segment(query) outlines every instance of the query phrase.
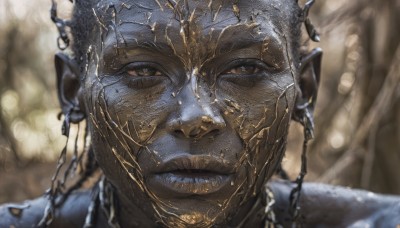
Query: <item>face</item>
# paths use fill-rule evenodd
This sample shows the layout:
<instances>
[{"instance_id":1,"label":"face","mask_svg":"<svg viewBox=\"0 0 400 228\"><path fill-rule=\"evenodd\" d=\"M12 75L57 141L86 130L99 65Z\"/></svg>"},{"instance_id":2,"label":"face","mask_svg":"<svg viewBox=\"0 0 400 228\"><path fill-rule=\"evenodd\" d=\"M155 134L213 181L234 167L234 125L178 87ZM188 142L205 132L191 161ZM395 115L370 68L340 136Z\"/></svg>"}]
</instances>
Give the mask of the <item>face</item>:
<instances>
[{"instance_id":1,"label":"face","mask_svg":"<svg viewBox=\"0 0 400 228\"><path fill-rule=\"evenodd\" d=\"M85 106L97 161L107 177L118 190L118 194L132 205L139 206L147 215L168 226L190 225L200 227L226 223L242 205L257 196L283 156L287 132L296 94L296 73L293 66L288 32L283 8L293 3L283 3L279 0L251 1L192 1L137 0L133 1L101 1L95 9L99 29L88 51L88 63L83 79L81 99Z\"/></svg>"}]
</instances>

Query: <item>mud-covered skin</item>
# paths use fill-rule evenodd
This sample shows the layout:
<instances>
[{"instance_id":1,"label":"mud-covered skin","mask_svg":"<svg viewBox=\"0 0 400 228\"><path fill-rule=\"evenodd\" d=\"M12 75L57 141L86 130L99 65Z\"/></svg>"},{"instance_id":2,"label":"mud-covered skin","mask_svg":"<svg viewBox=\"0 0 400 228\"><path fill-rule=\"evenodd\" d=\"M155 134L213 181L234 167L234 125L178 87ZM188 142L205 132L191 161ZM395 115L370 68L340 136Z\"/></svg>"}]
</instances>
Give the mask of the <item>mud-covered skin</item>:
<instances>
[{"instance_id":1,"label":"mud-covered skin","mask_svg":"<svg viewBox=\"0 0 400 228\"><path fill-rule=\"evenodd\" d=\"M118 199L117 210L119 224L123 227L236 227L239 223L246 227L260 227L263 219L248 212L264 210L261 205L252 209L265 184L281 160L285 149L287 131L296 102L304 100L308 102L314 93L305 87L300 89L298 83L302 78L298 71L300 62L296 57L296 50L292 47L289 6L295 4L293 0L221 1L187 1L139 0L113 1L101 1L93 10L97 22L87 54L87 63L81 72L77 72L79 63L60 58L56 62L58 76L61 81L61 101L65 115L75 105L79 106L89 121L91 140L96 159L108 180L114 185ZM56 212L52 227L82 226L90 201L89 193L76 193ZM327 210L340 210L344 207L337 202L352 203L345 197L341 200L325 199L318 187L307 189L318 197L305 206L304 211L311 211L315 207L330 203L328 207L320 211L307 222L311 224L337 224L330 220L322 220ZM13 217L4 206L1 213L7 225L16 220L25 224L38 224L38 213L44 210L45 200L39 199L23 212L20 218ZM276 206L283 205L286 210L290 186L278 184L274 190L278 196ZM105 226L103 213L99 211L97 227ZM80 119L75 106L70 120ZM345 223L366 217L350 217ZM295 99L303 94L310 94L309 98ZM277 211L278 217L287 216L286 212ZM379 196L375 202L385 199ZM78 223L70 225L73 220Z\"/></svg>"},{"instance_id":2,"label":"mud-covered skin","mask_svg":"<svg viewBox=\"0 0 400 228\"><path fill-rule=\"evenodd\" d=\"M41 197L34 200L28 201L18 204L5 204L0 206L0 228L26 228L37 227L43 216L47 204L47 200L45 197ZM87 212L87 209L90 203L90 199L91 195L89 191L78 191L69 197L68 200L61 209L56 212L54 221L50 227L64 228L71 227L83 227L85 216ZM105 223L103 218L99 218L98 228L108 227L104 225L99 225ZM18 213L12 213L12 211L18 211Z\"/></svg>"},{"instance_id":3,"label":"mud-covered skin","mask_svg":"<svg viewBox=\"0 0 400 228\"><path fill-rule=\"evenodd\" d=\"M301 216L304 227L397 227L400 223L400 198L393 196L385 196L365 191L327 185L311 183L305 183L303 193L301 197L301 206L302 204ZM15 216L10 213L10 209L13 205L7 204L0 206L0 227L9 227L24 228L32 227L39 222L46 206L46 199L41 198L31 201L27 201L17 207L25 207L19 216ZM74 193L56 215L54 222L50 227L61 228L82 227L84 221L87 208L90 203L90 191ZM289 200L289 195L293 185L286 182L271 182L268 185L274 193L276 202L274 206L274 211L277 217L278 221L286 227L291 227L287 220L290 217L288 211ZM99 228L108 227L105 219L100 212L95 228ZM246 226L249 227L258 227L256 226Z\"/></svg>"},{"instance_id":4,"label":"mud-covered skin","mask_svg":"<svg viewBox=\"0 0 400 228\"><path fill-rule=\"evenodd\" d=\"M118 196L121 207L120 222L128 225L138 206L145 216L139 216L144 220L173 227L179 226L208 227L212 225L234 225L240 222L283 156L288 126L295 102L297 84L295 68L290 45L288 25L284 20L290 17L283 1L143 1L101 1L94 11L97 17L100 31L89 51L89 63L81 88L80 100L89 119L93 148L98 162L107 177L118 190ZM170 161L181 169L196 169L222 173L224 177L218 177L202 180L194 179L183 180L176 176L166 179L157 174L171 170ZM146 76L138 76L144 68L151 73Z\"/></svg>"},{"instance_id":5,"label":"mud-covered skin","mask_svg":"<svg viewBox=\"0 0 400 228\"><path fill-rule=\"evenodd\" d=\"M363 190L359 190L335 186L316 183L304 183L303 190L300 201L301 209L299 222L305 227L351 227L355 228L360 227L398 227L400 224L400 197L396 196L384 195L377 194ZM288 196L294 185L288 182L271 182L268 185L274 193L275 200L274 211L277 216L277 220L285 227L291 227L289 211L289 205Z\"/></svg>"}]
</instances>

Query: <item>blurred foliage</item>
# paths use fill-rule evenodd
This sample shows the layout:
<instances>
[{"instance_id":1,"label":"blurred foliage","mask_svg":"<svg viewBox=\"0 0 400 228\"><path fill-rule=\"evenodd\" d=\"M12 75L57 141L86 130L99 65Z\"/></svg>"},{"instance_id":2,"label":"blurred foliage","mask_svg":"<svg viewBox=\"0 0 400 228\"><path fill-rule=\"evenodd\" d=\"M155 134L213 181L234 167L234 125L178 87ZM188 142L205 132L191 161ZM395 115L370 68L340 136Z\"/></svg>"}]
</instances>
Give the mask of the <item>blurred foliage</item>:
<instances>
[{"instance_id":1,"label":"blurred foliage","mask_svg":"<svg viewBox=\"0 0 400 228\"><path fill-rule=\"evenodd\" d=\"M400 178L397 167L400 163L400 48L400 0L355 0L353 1L319 1L313 15L322 35L323 42L316 46L322 46L325 52L323 64L323 71L316 113L316 136L309 148L309 171L308 180L368 189L384 193L400 194ZM291 165L286 166L288 170L293 166L293 161L298 161L298 155L295 160L292 153Z\"/></svg>"},{"instance_id":2,"label":"blurred foliage","mask_svg":"<svg viewBox=\"0 0 400 228\"><path fill-rule=\"evenodd\" d=\"M4 0L0 2L0 177L0 201L14 200L29 196L38 195L38 191L43 191L43 187L49 183L40 183L40 176L45 176L46 172L33 168L33 164L46 161L53 161L58 155L59 148L65 140L60 135L60 124L57 118L58 108L55 90L55 80L53 66L53 55L56 50L54 43L56 33L48 18L47 10L50 4L46 0L24 1L26 2ZM24 175L20 175L27 169L32 168ZM29 183L34 186L24 186ZM40 172L44 175L36 175ZM33 191L36 194L28 194Z\"/></svg>"},{"instance_id":3,"label":"blurred foliage","mask_svg":"<svg viewBox=\"0 0 400 228\"><path fill-rule=\"evenodd\" d=\"M400 0L334 0L318 2L312 10L311 19L322 35L322 43L308 43L313 47L321 46L324 50L323 72L316 113L316 138L309 146L309 169L308 180L368 189L384 193L400 194L400 176L397 170L400 163L400 91L399 87L400 67L400 53L399 49L400 37ZM55 81L53 65L53 55L57 52L56 41L57 32L49 18L50 0L22 1L2 0L0 6L0 202L19 200L40 195L50 182L50 177L55 169L55 161L66 139L61 136L61 122L56 119L59 111L55 88ZM287 155L284 160L284 167L293 179L298 174L302 139L302 128L297 124L293 124L290 131ZM68 15L71 7L67 1L58 1L66 5L61 16Z\"/></svg>"}]
</instances>

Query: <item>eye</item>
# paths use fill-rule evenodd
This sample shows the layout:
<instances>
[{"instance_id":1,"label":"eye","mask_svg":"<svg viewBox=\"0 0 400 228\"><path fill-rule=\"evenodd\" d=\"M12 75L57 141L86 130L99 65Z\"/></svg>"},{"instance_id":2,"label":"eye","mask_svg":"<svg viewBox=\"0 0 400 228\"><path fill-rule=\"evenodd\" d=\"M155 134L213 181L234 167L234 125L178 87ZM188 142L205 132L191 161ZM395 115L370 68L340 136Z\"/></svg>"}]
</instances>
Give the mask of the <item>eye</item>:
<instances>
[{"instance_id":1,"label":"eye","mask_svg":"<svg viewBox=\"0 0 400 228\"><path fill-rule=\"evenodd\" d=\"M127 71L126 71L128 75L137 77L138 76L144 77L147 76L162 76L163 74L158 70L153 67L144 67L138 66L140 67L133 67L129 69L128 67Z\"/></svg>"},{"instance_id":2,"label":"eye","mask_svg":"<svg viewBox=\"0 0 400 228\"><path fill-rule=\"evenodd\" d=\"M255 65L242 65L235 67L231 68L228 70L222 73L222 74L227 75L225 74L234 75L249 75L256 74L261 71L261 69Z\"/></svg>"},{"instance_id":3,"label":"eye","mask_svg":"<svg viewBox=\"0 0 400 228\"><path fill-rule=\"evenodd\" d=\"M235 85L243 87L251 88L255 86L260 82L266 79L273 71L267 64L257 59L240 59L232 62L227 65L226 70L222 71L222 72L219 76L220 82L224 83L228 82Z\"/></svg>"},{"instance_id":4,"label":"eye","mask_svg":"<svg viewBox=\"0 0 400 228\"><path fill-rule=\"evenodd\" d=\"M134 62L127 65L121 70L120 75L124 76L124 78L128 80L127 84L129 88L136 89L141 89L150 88L167 82L169 77L165 74L163 68L159 64L150 62Z\"/></svg>"}]
</instances>

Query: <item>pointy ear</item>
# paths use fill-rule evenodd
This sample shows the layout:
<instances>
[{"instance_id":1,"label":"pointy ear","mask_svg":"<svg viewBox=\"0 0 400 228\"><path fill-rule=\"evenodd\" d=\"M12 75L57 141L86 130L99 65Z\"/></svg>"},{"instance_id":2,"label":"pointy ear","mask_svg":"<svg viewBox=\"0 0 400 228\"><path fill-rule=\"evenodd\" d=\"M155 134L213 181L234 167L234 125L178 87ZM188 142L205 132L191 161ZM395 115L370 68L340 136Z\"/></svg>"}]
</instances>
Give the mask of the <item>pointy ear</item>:
<instances>
[{"instance_id":1,"label":"pointy ear","mask_svg":"<svg viewBox=\"0 0 400 228\"><path fill-rule=\"evenodd\" d=\"M81 121L85 118L85 114L82 109L79 100L80 87L79 70L78 63L65 54L61 53L57 53L55 56L55 65L57 81L57 86L59 102L64 115L68 115L69 121L73 123L77 123Z\"/></svg>"},{"instance_id":2,"label":"pointy ear","mask_svg":"<svg viewBox=\"0 0 400 228\"><path fill-rule=\"evenodd\" d=\"M313 120L313 114L318 92L318 90L320 79L322 57L323 53L321 48L316 48L307 54L301 57L301 62L299 80L299 89L298 94L296 99L296 103L294 112L293 119L299 122L304 125L309 124L313 125L312 120ZM304 118L306 118L311 121L305 121Z\"/></svg>"}]
</instances>

